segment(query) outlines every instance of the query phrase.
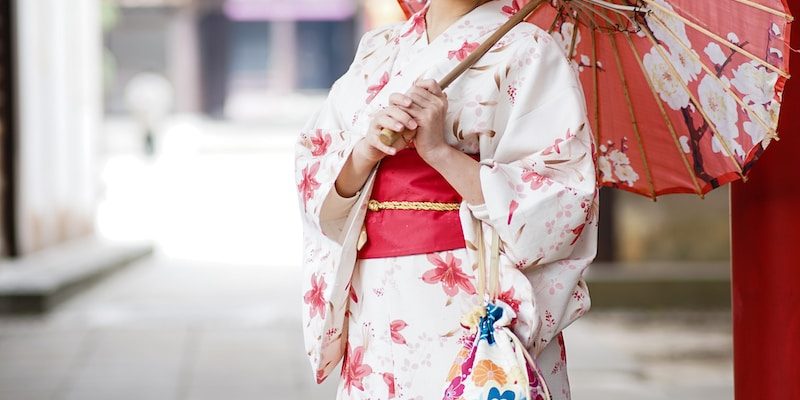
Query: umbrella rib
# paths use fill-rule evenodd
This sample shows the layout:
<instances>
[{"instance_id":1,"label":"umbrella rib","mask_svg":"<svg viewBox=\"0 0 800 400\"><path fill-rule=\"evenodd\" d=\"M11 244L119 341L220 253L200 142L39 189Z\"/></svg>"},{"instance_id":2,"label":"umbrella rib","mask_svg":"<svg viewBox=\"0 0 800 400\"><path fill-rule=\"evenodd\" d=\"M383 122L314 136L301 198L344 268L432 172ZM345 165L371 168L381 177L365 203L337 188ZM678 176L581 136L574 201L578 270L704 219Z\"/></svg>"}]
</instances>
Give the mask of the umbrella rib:
<instances>
[{"instance_id":1,"label":"umbrella rib","mask_svg":"<svg viewBox=\"0 0 800 400\"><path fill-rule=\"evenodd\" d=\"M654 20L668 31L671 36L680 44L693 59L699 63L701 67L708 75L713 77L726 92L733 97L736 102L747 112L751 119L755 118L767 132L767 137L774 139L778 138L777 132L769 126L761 118L749 105L745 104L741 98L734 92L730 89L729 85L725 85L719 77L707 66L703 62L698 55L681 40L675 34L672 30L668 29L664 23L659 17L655 16Z\"/></svg>"},{"instance_id":2,"label":"umbrella rib","mask_svg":"<svg viewBox=\"0 0 800 400\"><path fill-rule=\"evenodd\" d=\"M599 146L600 118L600 107L599 96L598 79L599 81L598 73L597 54L596 43L597 23L593 16L581 9L576 11L587 14L588 23L586 24L590 31L591 47L591 65L587 66L592 68L592 94L594 111L593 126L593 135L595 146Z\"/></svg>"},{"instance_id":3,"label":"umbrella rib","mask_svg":"<svg viewBox=\"0 0 800 400\"><path fill-rule=\"evenodd\" d=\"M597 60L596 37L596 30L593 25L591 29L591 47L593 78L593 87L594 109L595 113L594 117L595 127L595 139L596 145L599 145L600 117L599 87L598 66Z\"/></svg>"},{"instance_id":4,"label":"umbrella rib","mask_svg":"<svg viewBox=\"0 0 800 400\"><path fill-rule=\"evenodd\" d=\"M689 161L681 146L674 126L671 120L667 114L662 101L653 85L651 78L643 64L640 55L636 49L629 33L625 33L625 37L646 80L649 88L658 107L661 115L673 140L676 149L693 183L697 194L702 198L705 197L703 193L696 176L689 163Z\"/></svg>"},{"instance_id":5,"label":"umbrella rib","mask_svg":"<svg viewBox=\"0 0 800 400\"><path fill-rule=\"evenodd\" d=\"M623 71L623 67L618 47L616 41L615 35L609 35L609 38L617 66L618 75L623 87L623 91L629 113L631 120L633 130L636 137L639 149L649 185L650 185L651 197L654 201L656 198L656 191L646 152L645 153L644 144L640 132L633 105L629 91L629 87Z\"/></svg>"},{"instance_id":6,"label":"umbrella rib","mask_svg":"<svg viewBox=\"0 0 800 400\"><path fill-rule=\"evenodd\" d=\"M653 0L641 0L652 6L653 6L663 12L671 15L679 19L696 30L716 40L732 50L743 55L788 79L790 77L789 73L760 58L738 46L691 21L678 13L668 9L662 5L657 3Z\"/></svg>"},{"instance_id":7,"label":"umbrella rib","mask_svg":"<svg viewBox=\"0 0 800 400\"><path fill-rule=\"evenodd\" d=\"M577 35L579 31L579 26L577 17L573 16L575 23L573 27L573 29L569 50L567 55L567 59L570 60L574 57L575 47L577 39Z\"/></svg>"},{"instance_id":8,"label":"umbrella rib","mask_svg":"<svg viewBox=\"0 0 800 400\"><path fill-rule=\"evenodd\" d=\"M635 15L644 12L644 8L640 6L618 5L601 0L572 0L573 4L594 9L594 6L600 7L605 11L609 11L615 13L617 17L621 16L628 20L632 25L634 22L630 15ZM605 19L619 30L621 30L622 25L622 21L615 23L605 13L601 14L598 11L597 14Z\"/></svg>"},{"instance_id":9,"label":"umbrella rib","mask_svg":"<svg viewBox=\"0 0 800 400\"><path fill-rule=\"evenodd\" d=\"M549 35L550 34L551 34L555 28L556 25L561 16L562 10L563 12L564 7L562 4L557 10L555 17L547 31Z\"/></svg>"},{"instance_id":10,"label":"umbrella rib","mask_svg":"<svg viewBox=\"0 0 800 400\"><path fill-rule=\"evenodd\" d=\"M617 30L619 29L618 25L606 15L596 10L594 6L589 4L584 4L584 2L580 0L573 0L570 4L577 6L583 10L587 15L594 15L601 18L607 22L610 26ZM593 16L591 16L592 20L596 23ZM585 10L589 11L593 14L591 14Z\"/></svg>"},{"instance_id":11,"label":"umbrella rib","mask_svg":"<svg viewBox=\"0 0 800 400\"><path fill-rule=\"evenodd\" d=\"M773 9L764 5L756 3L750 0L732 0L740 3L766 12L777 16L785 18L788 22L792 22L795 18L791 15L781 11Z\"/></svg>"},{"instance_id":12,"label":"umbrella rib","mask_svg":"<svg viewBox=\"0 0 800 400\"><path fill-rule=\"evenodd\" d=\"M601 0L582 0L584 1L595 4L604 8L610 10L617 12L621 11L634 12L639 12L642 7L636 6L624 5L613 3L607 1Z\"/></svg>"},{"instance_id":13,"label":"umbrella rib","mask_svg":"<svg viewBox=\"0 0 800 400\"><path fill-rule=\"evenodd\" d=\"M598 81L599 79L598 74L597 53L596 44L597 22L592 14L588 13L584 9L575 10L581 13L586 14L588 22L586 24L590 31L591 47L591 65L587 66L592 68L592 94L594 103L593 134L595 146L599 146L599 135L600 127L599 123L600 115L600 107ZM577 0L576 2L572 4L578 4Z\"/></svg>"},{"instance_id":14,"label":"umbrella rib","mask_svg":"<svg viewBox=\"0 0 800 400\"><path fill-rule=\"evenodd\" d=\"M597 49L596 36L598 24L593 14L589 13L582 7L575 11L577 11L586 15L589 23L585 24L590 28L591 48L591 53L592 83L594 106L594 129L593 129L595 145L599 147L600 141L600 117L599 84L599 66L597 60ZM578 1L576 1L572 4L581 5Z\"/></svg>"},{"instance_id":15,"label":"umbrella rib","mask_svg":"<svg viewBox=\"0 0 800 400\"><path fill-rule=\"evenodd\" d=\"M696 106L695 108L699 111L704 119L712 130L714 134L720 137L722 136L714 123L708 116L695 96L684 81L680 73L678 72L661 45L659 45L648 29L644 29L643 31L659 54L670 69L674 77L682 86L692 101ZM736 167L738 173L743 180L746 179L743 174L742 167L731 152L725 140L720 138L719 141L728 156L732 161Z\"/></svg>"}]
</instances>

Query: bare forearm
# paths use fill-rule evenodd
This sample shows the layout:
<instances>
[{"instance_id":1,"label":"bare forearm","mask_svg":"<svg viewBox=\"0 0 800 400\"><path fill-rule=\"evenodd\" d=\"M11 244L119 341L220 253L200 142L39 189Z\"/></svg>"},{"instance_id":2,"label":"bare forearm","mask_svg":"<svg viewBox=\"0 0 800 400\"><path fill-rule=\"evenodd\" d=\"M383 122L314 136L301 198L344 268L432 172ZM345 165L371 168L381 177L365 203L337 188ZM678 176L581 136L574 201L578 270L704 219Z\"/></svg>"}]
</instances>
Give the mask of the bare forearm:
<instances>
[{"instance_id":1,"label":"bare forearm","mask_svg":"<svg viewBox=\"0 0 800 400\"><path fill-rule=\"evenodd\" d=\"M378 161L372 161L363 155L363 141L357 144L346 161L335 182L335 190L343 197L351 197L361 189L366 181L371 171Z\"/></svg>"},{"instance_id":2,"label":"bare forearm","mask_svg":"<svg viewBox=\"0 0 800 400\"><path fill-rule=\"evenodd\" d=\"M480 163L468 155L448 145L433 153L424 157L426 162L439 172L462 197L464 200L473 205L483 204L485 200L482 191L480 181Z\"/></svg>"}]
</instances>

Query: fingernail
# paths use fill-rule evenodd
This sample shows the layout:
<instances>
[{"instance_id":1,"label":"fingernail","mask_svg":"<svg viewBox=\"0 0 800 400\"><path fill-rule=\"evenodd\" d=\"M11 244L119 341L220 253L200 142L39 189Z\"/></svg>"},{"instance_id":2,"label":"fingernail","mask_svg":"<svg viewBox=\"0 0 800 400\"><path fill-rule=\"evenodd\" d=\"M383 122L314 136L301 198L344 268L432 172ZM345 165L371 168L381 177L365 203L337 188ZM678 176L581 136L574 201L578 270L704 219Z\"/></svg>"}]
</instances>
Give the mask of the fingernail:
<instances>
[{"instance_id":1,"label":"fingernail","mask_svg":"<svg viewBox=\"0 0 800 400\"><path fill-rule=\"evenodd\" d=\"M402 129L403 127L403 125L399 123L398 122L395 126L395 130L398 131Z\"/></svg>"},{"instance_id":2,"label":"fingernail","mask_svg":"<svg viewBox=\"0 0 800 400\"><path fill-rule=\"evenodd\" d=\"M417 124L414 120L411 120L409 124L410 128L412 129L416 129L418 125Z\"/></svg>"}]
</instances>

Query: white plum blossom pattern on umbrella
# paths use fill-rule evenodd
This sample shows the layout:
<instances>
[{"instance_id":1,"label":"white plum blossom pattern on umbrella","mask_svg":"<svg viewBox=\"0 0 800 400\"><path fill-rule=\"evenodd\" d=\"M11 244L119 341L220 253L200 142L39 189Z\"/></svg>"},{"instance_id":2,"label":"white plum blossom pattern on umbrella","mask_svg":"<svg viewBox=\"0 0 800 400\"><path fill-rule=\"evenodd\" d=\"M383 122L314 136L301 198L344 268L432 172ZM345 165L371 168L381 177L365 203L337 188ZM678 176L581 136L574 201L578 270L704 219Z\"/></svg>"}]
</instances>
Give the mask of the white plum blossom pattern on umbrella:
<instances>
[{"instance_id":1,"label":"white plum blossom pattern on umbrella","mask_svg":"<svg viewBox=\"0 0 800 400\"><path fill-rule=\"evenodd\" d=\"M571 46L573 35L575 31L575 27L574 23L570 22L564 22L561 26L559 31L555 31L550 34L556 41L562 49L565 55L569 52ZM581 35L579 30L575 39L575 43L574 48L577 48L581 41Z\"/></svg>"},{"instance_id":2,"label":"white plum blossom pattern on umbrella","mask_svg":"<svg viewBox=\"0 0 800 400\"><path fill-rule=\"evenodd\" d=\"M619 148L617 148L615 143L609 140L604 144L600 144L597 159L597 166L602 182L623 182L631 187L640 177L633 168L630 163L629 157L624 153L628 150L627 141L627 137L622 137Z\"/></svg>"},{"instance_id":3,"label":"white plum blossom pattern on umbrella","mask_svg":"<svg viewBox=\"0 0 800 400\"><path fill-rule=\"evenodd\" d=\"M674 110L679 110L688 106L690 98L688 93L680 81L683 77L676 75L674 71L655 46L650 51L644 55L643 60L644 67L649 75L649 80L663 101L667 103L670 108ZM667 51L662 47L662 51Z\"/></svg>"},{"instance_id":4,"label":"white plum blossom pattern on umbrella","mask_svg":"<svg viewBox=\"0 0 800 400\"><path fill-rule=\"evenodd\" d=\"M772 138L765 126L761 122L755 121L752 117L750 120L743 123L743 129L751 138L753 144L761 143L765 147L769 144ZM777 128L779 113L779 103L772 101L765 106L754 106L752 109L760 121L767 123L773 129Z\"/></svg>"},{"instance_id":5,"label":"white plum blossom pattern on umbrella","mask_svg":"<svg viewBox=\"0 0 800 400\"><path fill-rule=\"evenodd\" d=\"M628 186L616 176L634 177L623 167L617 175L610 159L600 159L598 166L598 182L653 198L669 193L694 193L701 196L719 186L745 177L771 141L777 138L777 123L784 87L789 75L789 36L792 17L785 0L725 0L709 1L687 0L544 0L541 6L524 19L547 30L581 79L597 147L609 140L618 144L624 136L636 142L625 154L631 161L631 171L646 178ZM510 17L535 0L508 0L502 12ZM425 0L397 0L403 4Z\"/></svg>"},{"instance_id":6,"label":"white plum blossom pattern on umbrella","mask_svg":"<svg viewBox=\"0 0 800 400\"><path fill-rule=\"evenodd\" d=\"M652 85L663 101L672 109L680 112L688 130L688 135L679 135L678 140L681 152L691 155L695 175L712 186L719 185L718 181L707 173L703 155L700 148L704 136L710 136L710 150L727 157L744 168L744 163L758 157L759 149L755 149L756 153L749 155L750 149L760 144L762 152L775 135L780 102L776 88L780 75L755 60L741 61L740 53L726 46L732 45L744 49L752 45L747 41L741 41L737 33L729 32L726 39L731 43L724 47L714 41L708 42L703 51L710 61L696 86L690 85L704 70L701 57L693 50L684 21L664 10L654 8L644 18L647 24L641 28L648 30L657 41L642 58L642 63ZM766 58L774 57L781 58L783 54L767 45ZM773 22L768 36L770 40L780 36L781 32ZM742 130L750 136L753 147L743 145L740 136ZM669 11L675 11L673 7L664 0L653 0ZM734 94L733 87L741 94ZM648 37L645 32L639 37ZM697 125L697 119L703 124Z\"/></svg>"},{"instance_id":7,"label":"white plum blossom pattern on umbrella","mask_svg":"<svg viewBox=\"0 0 800 400\"><path fill-rule=\"evenodd\" d=\"M774 87L778 77L777 73L769 71L755 62L742 63L738 68L733 71L733 78L730 83L740 92L744 95L743 100L746 103L763 105L768 103L774 99Z\"/></svg>"},{"instance_id":8,"label":"white plum blossom pattern on umbrella","mask_svg":"<svg viewBox=\"0 0 800 400\"><path fill-rule=\"evenodd\" d=\"M667 44L671 48L680 47L680 44L674 43L676 37L689 47L691 46L686 30L685 23L672 14L664 11L657 7L653 7L651 11L645 15L645 19L655 38L662 42ZM671 4L663 0L656 0L654 1L669 11L675 11Z\"/></svg>"},{"instance_id":9,"label":"white plum blossom pattern on umbrella","mask_svg":"<svg viewBox=\"0 0 800 400\"><path fill-rule=\"evenodd\" d=\"M698 54L693 50L687 50L683 45L678 44L673 47L670 47L670 52L669 54L670 60L677 70L685 82L695 81L702 70Z\"/></svg>"},{"instance_id":10,"label":"white plum blossom pattern on umbrella","mask_svg":"<svg viewBox=\"0 0 800 400\"><path fill-rule=\"evenodd\" d=\"M720 66L724 65L727 60L727 56L723 52L722 48L715 42L709 42L709 43L704 50L705 53L709 58L715 65Z\"/></svg>"},{"instance_id":11,"label":"white plum blossom pattern on umbrella","mask_svg":"<svg viewBox=\"0 0 800 400\"><path fill-rule=\"evenodd\" d=\"M738 116L737 105L734 99L729 95L716 78L709 75L705 75L700 82L698 88L699 100L706 114L716 128L717 132L720 134L724 144L720 142L720 135L714 135L712 139L712 150L717 153L730 151L743 158L744 154L742 146L738 142L739 131L737 127Z\"/></svg>"}]
</instances>

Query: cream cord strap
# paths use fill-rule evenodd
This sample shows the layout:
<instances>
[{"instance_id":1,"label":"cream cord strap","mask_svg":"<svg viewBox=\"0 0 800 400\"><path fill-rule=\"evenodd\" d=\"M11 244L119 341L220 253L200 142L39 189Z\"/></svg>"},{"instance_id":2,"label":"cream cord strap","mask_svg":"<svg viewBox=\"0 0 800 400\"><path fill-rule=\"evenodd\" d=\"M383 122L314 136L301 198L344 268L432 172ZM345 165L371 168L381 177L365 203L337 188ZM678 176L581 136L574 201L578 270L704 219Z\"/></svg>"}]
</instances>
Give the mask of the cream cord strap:
<instances>
[{"instance_id":1,"label":"cream cord strap","mask_svg":"<svg viewBox=\"0 0 800 400\"><path fill-rule=\"evenodd\" d=\"M488 288L486 283L485 250L485 246L482 223L477 222L478 256L478 293L484 297L485 300L488 295L488 300L492 301L496 300L499 293L499 236L496 231L492 229L493 233Z\"/></svg>"},{"instance_id":2,"label":"cream cord strap","mask_svg":"<svg viewBox=\"0 0 800 400\"><path fill-rule=\"evenodd\" d=\"M490 267L489 274L489 288L487 292L484 242L483 231L483 222L477 221L478 239L478 245L477 243L479 257L478 264L478 293L483 296L484 300L492 302L496 300L500 290L499 275L499 255L500 239L496 230L492 227L492 243ZM518 337L507 327L502 327L507 333L512 340L514 344L524 356L537 376L545 393L546 399L552 399L548 386L542 374L530 353ZM477 320L481 316L477 314L470 317ZM485 306L479 308L485 310Z\"/></svg>"}]
</instances>

